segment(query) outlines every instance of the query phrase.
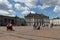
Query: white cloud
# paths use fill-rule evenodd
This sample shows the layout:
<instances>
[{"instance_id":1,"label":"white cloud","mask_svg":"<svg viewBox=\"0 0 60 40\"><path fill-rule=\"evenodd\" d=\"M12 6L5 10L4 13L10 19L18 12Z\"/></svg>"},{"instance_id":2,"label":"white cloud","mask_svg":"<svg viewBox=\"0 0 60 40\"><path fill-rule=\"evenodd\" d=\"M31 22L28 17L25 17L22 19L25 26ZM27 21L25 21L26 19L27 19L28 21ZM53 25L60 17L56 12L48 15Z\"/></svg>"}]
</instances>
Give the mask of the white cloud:
<instances>
[{"instance_id":1,"label":"white cloud","mask_svg":"<svg viewBox=\"0 0 60 40\"><path fill-rule=\"evenodd\" d=\"M0 14L3 15L10 14L8 12L4 10L0 10Z\"/></svg>"},{"instance_id":2,"label":"white cloud","mask_svg":"<svg viewBox=\"0 0 60 40\"><path fill-rule=\"evenodd\" d=\"M38 0L27 0L27 2L25 3L28 7L32 8L36 6Z\"/></svg>"},{"instance_id":3,"label":"white cloud","mask_svg":"<svg viewBox=\"0 0 60 40\"><path fill-rule=\"evenodd\" d=\"M4 11L6 10L0 10L0 15L4 15L13 16L14 15L15 17L15 12L12 10Z\"/></svg>"},{"instance_id":4,"label":"white cloud","mask_svg":"<svg viewBox=\"0 0 60 40\"><path fill-rule=\"evenodd\" d=\"M30 12L33 14L35 14L35 12L33 11Z\"/></svg>"},{"instance_id":5,"label":"white cloud","mask_svg":"<svg viewBox=\"0 0 60 40\"><path fill-rule=\"evenodd\" d=\"M15 17L17 15L11 14L10 16L10 14L7 16Z\"/></svg>"},{"instance_id":6,"label":"white cloud","mask_svg":"<svg viewBox=\"0 0 60 40\"><path fill-rule=\"evenodd\" d=\"M41 3L52 6L56 6L55 7L53 11L56 12L60 12L60 5L59 7L60 3L60 0L39 0L40 2Z\"/></svg>"},{"instance_id":7,"label":"white cloud","mask_svg":"<svg viewBox=\"0 0 60 40\"><path fill-rule=\"evenodd\" d=\"M26 10L27 11L23 11L22 14L29 14L30 11Z\"/></svg>"},{"instance_id":8,"label":"white cloud","mask_svg":"<svg viewBox=\"0 0 60 40\"><path fill-rule=\"evenodd\" d=\"M13 0L16 2L26 3L24 4L30 8L36 7L36 5L38 1L43 4L43 6L40 6L42 10L43 9L49 7L48 5L53 6L60 5L60 0ZM45 3L47 5L44 5Z\"/></svg>"},{"instance_id":9,"label":"white cloud","mask_svg":"<svg viewBox=\"0 0 60 40\"><path fill-rule=\"evenodd\" d=\"M15 3L15 8L22 11L29 10L29 8L28 7L24 7L21 5L17 3L16 5Z\"/></svg>"},{"instance_id":10,"label":"white cloud","mask_svg":"<svg viewBox=\"0 0 60 40\"><path fill-rule=\"evenodd\" d=\"M60 6L58 5L54 8L54 12L60 12Z\"/></svg>"},{"instance_id":11,"label":"white cloud","mask_svg":"<svg viewBox=\"0 0 60 40\"><path fill-rule=\"evenodd\" d=\"M9 8L12 8L12 4L10 4L8 0L2 0L1 2L0 0L0 5L3 4L1 5L6 5L8 9Z\"/></svg>"},{"instance_id":12,"label":"white cloud","mask_svg":"<svg viewBox=\"0 0 60 40\"><path fill-rule=\"evenodd\" d=\"M10 16L8 15L12 16L16 14L15 13L12 9L12 4L7 0L0 0L0 15L7 15Z\"/></svg>"},{"instance_id":13,"label":"white cloud","mask_svg":"<svg viewBox=\"0 0 60 40\"><path fill-rule=\"evenodd\" d=\"M0 10L6 10L4 11L11 9L12 9L12 4L7 0L1 0L0 3Z\"/></svg>"},{"instance_id":14,"label":"white cloud","mask_svg":"<svg viewBox=\"0 0 60 40\"><path fill-rule=\"evenodd\" d=\"M0 2L1 4L3 0L0 0Z\"/></svg>"},{"instance_id":15,"label":"white cloud","mask_svg":"<svg viewBox=\"0 0 60 40\"><path fill-rule=\"evenodd\" d=\"M40 2L48 5L56 5L60 4L60 0L40 0Z\"/></svg>"},{"instance_id":16,"label":"white cloud","mask_svg":"<svg viewBox=\"0 0 60 40\"><path fill-rule=\"evenodd\" d=\"M23 3L30 8L33 7L35 7L38 0L15 0L13 1Z\"/></svg>"},{"instance_id":17,"label":"white cloud","mask_svg":"<svg viewBox=\"0 0 60 40\"><path fill-rule=\"evenodd\" d=\"M17 3L16 5L15 3L15 8L19 10L20 10L22 6L21 5Z\"/></svg>"},{"instance_id":18,"label":"white cloud","mask_svg":"<svg viewBox=\"0 0 60 40\"><path fill-rule=\"evenodd\" d=\"M29 14L30 10L29 8L25 6L24 8L21 4L17 3L16 2L15 7L16 9L21 11L22 14Z\"/></svg>"},{"instance_id":19,"label":"white cloud","mask_svg":"<svg viewBox=\"0 0 60 40\"><path fill-rule=\"evenodd\" d=\"M7 11L11 14L15 14L15 11L11 10L9 10Z\"/></svg>"},{"instance_id":20,"label":"white cloud","mask_svg":"<svg viewBox=\"0 0 60 40\"><path fill-rule=\"evenodd\" d=\"M21 4L17 3L16 2L15 7L16 9L22 11L22 14L29 14L30 12L35 13L34 11L30 11L29 7L25 7L27 6L23 7Z\"/></svg>"},{"instance_id":21,"label":"white cloud","mask_svg":"<svg viewBox=\"0 0 60 40\"><path fill-rule=\"evenodd\" d=\"M26 0L13 0L16 2L26 2Z\"/></svg>"},{"instance_id":22,"label":"white cloud","mask_svg":"<svg viewBox=\"0 0 60 40\"><path fill-rule=\"evenodd\" d=\"M42 6L40 5L37 6L38 8L43 9L50 7L50 5L43 4Z\"/></svg>"},{"instance_id":23,"label":"white cloud","mask_svg":"<svg viewBox=\"0 0 60 40\"><path fill-rule=\"evenodd\" d=\"M14 17L16 14L16 12L12 10L8 10L9 14L7 15L10 16Z\"/></svg>"},{"instance_id":24,"label":"white cloud","mask_svg":"<svg viewBox=\"0 0 60 40\"><path fill-rule=\"evenodd\" d=\"M8 4L8 8L11 8L12 10L12 4Z\"/></svg>"},{"instance_id":25,"label":"white cloud","mask_svg":"<svg viewBox=\"0 0 60 40\"><path fill-rule=\"evenodd\" d=\"M31 12L32 14L36 14L35 13L34 11L31 11L25 10L27 11L23 11L22 14L29 14Z\"/></svg>"}]
</instances>

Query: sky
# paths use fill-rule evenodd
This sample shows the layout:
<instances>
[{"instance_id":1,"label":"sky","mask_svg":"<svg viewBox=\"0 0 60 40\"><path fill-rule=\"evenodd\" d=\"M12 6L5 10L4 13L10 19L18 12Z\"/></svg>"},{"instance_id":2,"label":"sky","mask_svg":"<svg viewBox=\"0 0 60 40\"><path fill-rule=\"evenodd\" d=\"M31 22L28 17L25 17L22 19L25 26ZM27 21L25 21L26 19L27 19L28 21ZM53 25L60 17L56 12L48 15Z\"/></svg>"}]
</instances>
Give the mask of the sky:
<instances>
[{"instance_id":1,"label":"sky","mask_svg":"<svg viewBox=\"0 0 60 40\"><path fill-rule=\"evenodd\" d=\"M60 0L0 0L0 15L11 16L13 17L17 15L19 17L24 18L24 16L28 15L30 12L34 14L35 13L39 14L43 14L50 17L50 19L58 17L60 17Z\"/></svg>"}]
</instances>

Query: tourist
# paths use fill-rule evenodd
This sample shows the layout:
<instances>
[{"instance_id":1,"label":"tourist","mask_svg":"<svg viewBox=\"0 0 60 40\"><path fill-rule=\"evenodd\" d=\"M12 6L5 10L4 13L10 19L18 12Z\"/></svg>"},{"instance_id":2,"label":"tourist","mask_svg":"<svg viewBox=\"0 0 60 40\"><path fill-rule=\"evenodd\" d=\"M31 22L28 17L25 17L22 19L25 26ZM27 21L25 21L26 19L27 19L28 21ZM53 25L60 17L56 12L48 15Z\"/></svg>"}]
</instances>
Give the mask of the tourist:
<instances>
[{"instance_id":1,"label":"tourist","mask_svg":"<svg viewBox=\"0 0 60 40\"><path fill-rule=\"evenodd\" d=\"M8 23L7 26L7 32L9 30L14 31L11 23Z\"/></svg>"},{"instance_id":2,"label":"tourist","mask_svg":"<svg viewBox=\"0 0 60 40\"><path fill-rule=\"evenodd\" d=\"M33 28L36 29L37 25L38 24L34 23Z\"/></svg>"},{"instance_id":3,"label":"tourist","mask_svg":"<svg viewBox=\"0 0 60 40\"><path fill-rule=\"evenodd\" d=\"M53 23L52 22L50 28L54 27L53 26Z\"/></svg>"},{"instance_id":4,"label":"tourist","mask_svg":"<svg viewBox=\"0 0 60 40\"><path fill-rule=\"evenodd\" d=\"M40 30L40 24L38 22L37 27L37 28L35 29Z\"/></svg>"}]
</instances>

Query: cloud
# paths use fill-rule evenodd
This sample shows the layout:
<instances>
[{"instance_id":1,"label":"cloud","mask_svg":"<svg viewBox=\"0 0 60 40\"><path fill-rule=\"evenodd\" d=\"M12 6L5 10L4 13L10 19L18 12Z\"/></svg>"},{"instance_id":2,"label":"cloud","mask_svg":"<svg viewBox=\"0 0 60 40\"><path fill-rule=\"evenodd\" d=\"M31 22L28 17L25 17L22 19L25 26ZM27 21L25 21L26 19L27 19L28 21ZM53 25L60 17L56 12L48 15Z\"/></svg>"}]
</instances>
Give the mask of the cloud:
<instances>
[{"instance_id":1,"label":"cloud","mask_svg":"<svg viewBox=\"0 0 60 40\"><path fill-rule=\"evenodd\" d=\"M24 8L21 4L16 3L18 4L15 4L15 8L18 10L24 11L27 10L31 10L29 8L25 6Z\"/></svg>"},{"instance_id":2,"label":"cloud","mask_svg":"<svg viewBox=\"0 0 60 40\"><path fill-rule=\"evenodd\" d=\"M27 11L23 11L22 14L26 14L25 15L30 13L31 11L32 14L36 14L34 13L36 12L32 11L25 10Z\"/></svg>"},{"instance_id":3,"label":"cloud","mask_svg":"<svg viewBox=\"0 0 60 40\"><path fill-rule=\"evenodd\" d=\"M25 15L30 13L30 12L34 14L35 12L34 11L30 11L29 7L25 6L24 8L21 4L17 3L16 2L15 7L16 9L22 11L21 13Z\"/></svg>"},{"instance_id":4,"label":"cloud","mask_svg":"<svg viewBox=\"0 0 60 40\"><path fill-rule=\"evenodd\" d=\"M60 4L60 0L39 0L40 2L48 5L53 5L51 6L55 5L59 5Z\"/></svg>"},{"instance_id":5,"label":"cloud","mask_svg":"<svg viewBox=\"0 0 60 40\"><path fill-rule=\"evenodd\" d=\"M10 14L6 14L9 16L13 16L12 17L16 16L16 12L15 11L10 9L11 10L6 11Z\"/></svg>"},{"instance_id":6,"label":"cloud","mask_svg":"<svg viewBox=\"0 0 60 40\"><path fill-rule=\"evenodd\" d=\"M13 14L9 15L11 14L7 15L8 16L14 17L17 16Z\"/></svg>"},{"instance_id":7,"label":"cloud","mask_svg":"<svg viewBox=\"0 0 60 40\"><path fill-rule=\"evenodd\" d=\"M60 12L60 5L59 7L60 3L60 0L39 0L40 2L40 3L52 6L56 7L52 10L55 12ZM40 7L43 9L45 7Z\"/></svg>"},{"instance_id":8,"label":"cloud","mask_svg":"<svg viewBox=\"0 0 60 40\"><path fill-rule=\"evenodd\" d=\"M37 3L38 0L15 0L13 1L23 3L30 8L35 7Z\"/></svg>"},{"instance_id":9,"label":"cloud","mask_svg":"<svg viewBox=\"0 0 60 40\"><path fill-rule=\"evenodd\" d=\"M13 0L16 2L26 2L26 0Z\"/></svg>"},{"instance_id":10,"label":"cloud","mask_svg":"<svg viewBox=\"0 0 60 40\"><path fill-rule=\"evenodd\" d=\"M3 15L10 14L8 12L4 10L0 10L0 14Z\"/></svg>"},{"instance_id":11,"label":"cloud","mask_svg":"<svg viewBox=\"0 0 60 40\"><path fill-rule=\"evenodd\" d=\"M13 0L16 2L24 3L25 5L31 8L34 7L36 7L37 3L39 2L43 4L44 6L44 4L49 5L56 6L54 5L59 5L60 4L60 0L26 0L28 1L24 0Z\"/></svg>"},{"instance_id":12,"label":"cloud","mask_svg":"<svg viewBox=\"0 0 60 40\"><path fill-rule=\"evenodd\" d=\"M15 17L15 12L12 10L4 11L6 10L0 10L0 15L6 15L10 16L8 15L13 16L14 15Z\"/></svg>"},{"instance_id":13,"label":"cloud","mask_svg":"<svg viewBox=\"0 0 60 40\"><path fill-rule=\"evenodd\" d=\"M25 11L23 11L22 14L29 14L31 12L27 10Z\"/></svg>"},{"instance_id":14,"label":"cloud","mask_svg":"<svg viewBox=\"0 0 60 40\"><path fill-rule=\"evenodd\" d=\"M33 14L35 14L35 12L33 11L29 11Z\"/></svg>"},{"instance_id":15,"label":"cloud","mask_svg":"<svg viewBox=\"0 0 60 40\"><path fill-rule=\"evenodd\" d=\"M21 4L17 3L16 2L15 7L16 9L21 11L21 13L25 15L31 13L29 12L36 13L34 11L30 11L30 8L26 6L23 7Z\"/></svg>"},{"instance_id":16,"label":"cloud","mask_svg":"<svg viewBox=\"0 0 60 40\"><path fill-rule=\"evenodd\" d=\"M21 7L23 7L21 5L17 3L16 5L15 3L15 8L19 10L21 9L22 11Z\"/></svg>"},{"instance_id":17,"label":"cloud","mask_svg":"<svg viewBox=\"0 0 60 40\"><path fill-rule=\"evenodd\" d=\"M12 8L12 4L10 4L8 0L3 0L1 1L0 2L0 7L1 5L0 9L1 7L6 8L8 8L6 9Z\"/></svg>"},{"instance_id":18,"label":"cloud","mask_svg":"<svg viewBox=\"0 0 60 40\"><path fill-rule=\"evenodd\" d=\"M0 10L9 10L8 6L4 4L0 4Z\"/></svg>"},{"instance_id":19,"label":"cloud","mask_svg":"<svg viewBox=\"0 0 60 40\"><path fill-rule=\"evenodd\" d=\"M50 7L50 5L43 4L42 6L40 5L37 6L38 8L43 9Z\"/></svg>"},{"instance_id":20,"label":"cloud","mask_svg":"<svg viewBox=\"0 0 60 40\"><path fill-rule=\"evenodd\" d=\"M16 5L15 3L15 8L18 10L20 10L22 14L29 14L30 10L29 8L25 6L24 8L21 4L17 3Z\"/></svg>"},{"instance_id":21,"label":"cloud","mask_svg":"<svg viewBox=\"0 0 60 40\"><path fill-rule=\"evenodd\" d=\"M11 10L9 10L7 11L11 14L16 14L15 11Z\"/></svg>"},{"instance_id":22,"label":"cloud","mask_svg":"<svg viewBox=\"0 0 60 40\"><path fill-rule=\"evenodd\" d=\"M38 1L39 0L29 0L25 3L28 7L32 8L35 7Z\"/></svg>"},{"instance_id":23,"label":"cloud","mask_svg":"<svg viewBox=\"0 0 60 40\"><path fill-rule=\"evenodd\" d=\"M15 15L15 13L12 9L12 4L7 0L0 0L0 15L6 15L11 16Z\"/></svg>"},{"instance_id":24,"label":"cloud","mask_svg":"<svg viewBox=\"0 0 60 40\"><path fill-rule=\"evenodd\" d=\"M56 7L55 5L54 12L60 12L60 6L58 4Z\"/></svg>"},{"instance_id":25,"label":"cloud","mask_svg":"<svg viewBox=\"0 0 60 40\"><path fill-rule=\"evenodd\" d=\"M40 0L27 0L27 1L26 0L14 0L16 2L24 3L26 6L30 8L40 8L40 9L44 9L51 6L51 5L46 4L46 2L45 2L46 0L45 1L44 0L42 2L44 2L44 3L42 4L42 6L39 4L39 5L37 5L38 4L38 1L40 2ZM19 6L17 9L19 9L19 8L21 9L24 9L24 7L22 7L22 5L19 4L16 4L16 6ZM20 8L21 6L22 8ZM19 5L20 5L20 6Z\"/></svg>"}]
</instances>

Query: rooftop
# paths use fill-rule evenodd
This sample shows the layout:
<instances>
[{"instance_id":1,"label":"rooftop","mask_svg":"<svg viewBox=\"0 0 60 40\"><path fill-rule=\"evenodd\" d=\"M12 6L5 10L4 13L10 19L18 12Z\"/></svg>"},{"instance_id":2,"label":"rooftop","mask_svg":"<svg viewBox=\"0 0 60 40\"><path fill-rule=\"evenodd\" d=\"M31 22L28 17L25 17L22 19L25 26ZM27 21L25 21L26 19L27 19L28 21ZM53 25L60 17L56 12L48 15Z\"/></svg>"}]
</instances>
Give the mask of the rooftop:
<instances>
[{"instance_id":1,"label":"rooftop","mask_svg":"<svg viewBox=\"0 0 60 40\"><path fill-rule=\"evenodd\" d=\"M26 16L24 17L27 18L48 18L50 17L43 15L45 14L38 14L36 13L34 14L31 13Z\"/></svg>"}]
</instances>

